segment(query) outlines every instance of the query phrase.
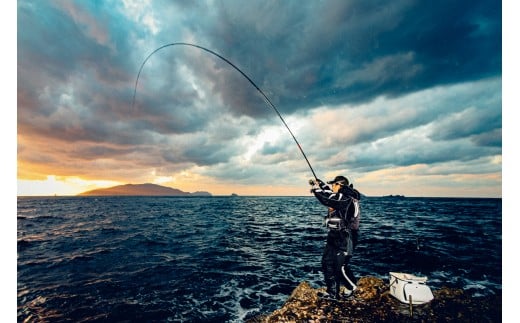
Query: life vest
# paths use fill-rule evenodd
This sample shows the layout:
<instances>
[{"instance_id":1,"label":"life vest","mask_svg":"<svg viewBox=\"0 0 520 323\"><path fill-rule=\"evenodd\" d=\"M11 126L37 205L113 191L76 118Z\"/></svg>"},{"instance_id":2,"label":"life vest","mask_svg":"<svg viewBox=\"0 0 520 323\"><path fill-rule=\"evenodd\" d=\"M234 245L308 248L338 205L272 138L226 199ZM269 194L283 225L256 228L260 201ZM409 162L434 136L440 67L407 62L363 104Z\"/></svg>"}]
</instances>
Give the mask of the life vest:
<instances>
[{"instance_id":1,"label":"life vest","mask_svg":"<svg viewBox=\"0 0 520 323\"><path fill-rule=\"evenodd\" d=\"M325 225L329 230L336 231L347 230L345 229L357 230L359 229L360 217L360 212L359 201L353 198L352 197L350 205L344 210L337 210L330 208L328 213L325 219Z\"/></svg>"}]
</instances>

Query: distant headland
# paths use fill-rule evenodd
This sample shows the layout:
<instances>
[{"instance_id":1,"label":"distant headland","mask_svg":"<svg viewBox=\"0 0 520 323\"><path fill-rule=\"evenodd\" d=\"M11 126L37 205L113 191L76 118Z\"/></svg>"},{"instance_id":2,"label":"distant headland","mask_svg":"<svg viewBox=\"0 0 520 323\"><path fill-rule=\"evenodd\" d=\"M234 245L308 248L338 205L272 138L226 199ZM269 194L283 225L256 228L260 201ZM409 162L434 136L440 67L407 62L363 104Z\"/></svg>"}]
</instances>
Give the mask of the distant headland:
<instances>
[{"instance_id":1,"label":"distant headland","mask_svg":"<svg viewBox=\"0 0 520 323\"><path fill-rule=\"evenodd\" d=\"M403 195L386 195L381 197L386 198L388 198L401 199L406 197Z\"/></svg>"},{"instance_id":2,"label":"distant headland","mask_svg":"<svg viewBox=\"0 0 520 323\"><path fill-rule=\"evenodd\" d=\"M97 189L88 191L78 194L80 196L212 196L211 192L199 191L192 193L173 188L149 183L145 184L130 184L120 185L108 188Z\"/></svg>"}]
</instances>

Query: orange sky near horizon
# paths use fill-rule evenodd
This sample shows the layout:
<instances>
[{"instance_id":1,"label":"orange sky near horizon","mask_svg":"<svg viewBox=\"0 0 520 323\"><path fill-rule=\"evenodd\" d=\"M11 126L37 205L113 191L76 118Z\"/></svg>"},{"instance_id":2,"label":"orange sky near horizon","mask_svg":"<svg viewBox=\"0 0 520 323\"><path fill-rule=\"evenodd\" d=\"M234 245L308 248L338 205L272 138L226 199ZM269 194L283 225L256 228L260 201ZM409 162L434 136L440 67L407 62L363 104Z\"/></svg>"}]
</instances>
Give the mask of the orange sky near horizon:
<instances>
[{"instance_id":1,"label":"orange sky near horizon","mask_svg":"<svg viewBox=\"0 0 520 323\"><path fill-rule=\"evenodd\" d=\"M119 185L151 183L168 187L179 189L186 192L207 191L214 195L230 195L234 193L244 196L305 196L310 195L307 180L303 179L297 185L289 186L263 185L252 185L216 183L209 178L202 187L198 182L183 181L153 180L141 182L124 182L101 180L86 180L72 176L58 176L50 175L44 180L17 180L17 196L70 196L77 195L83 192L100 188L106 188ZM443 185L436 185L425 186L421 179L416 177L406 178L402 175L394 175L384 174L385 170L369 173L358 179L355 183L362 193L368 196L400 195L420 197L481 197L502 198L502 191L497 191L492 186L488 191L478 188L472 190L465 188L449 191ZM480 180L476 174L472 180L465 175L459 177L450 175L452 182L474 180ZM494 181L500 181L501 174L488 175L488 179ZM399 171L404 172L406 168Z\"/></svg>"}]
</instances>

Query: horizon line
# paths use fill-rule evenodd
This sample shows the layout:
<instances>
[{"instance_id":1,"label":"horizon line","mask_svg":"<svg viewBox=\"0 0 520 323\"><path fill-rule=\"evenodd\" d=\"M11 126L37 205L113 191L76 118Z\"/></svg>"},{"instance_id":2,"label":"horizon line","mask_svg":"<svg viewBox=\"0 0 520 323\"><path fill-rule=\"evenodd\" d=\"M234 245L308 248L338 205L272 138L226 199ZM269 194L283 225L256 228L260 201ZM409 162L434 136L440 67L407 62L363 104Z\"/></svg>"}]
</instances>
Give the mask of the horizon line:
<instances>
[{"instance_id":1,"label":"horizon line","mask_svg":"<svg viewBox=\"0 0 520 323\"><path fill-rule=\"evenodd\" d=\"M192 193L188 193L191 195L120 195L83 195L79 194L73 195L60 195L56 194L52 195L16 195L17 198L41 198L64 197L134 197L196 197L201 198L224 197L315 197L312 195L249 195L227 194L226 195L220 194L216 195L212 194L208 196L197 195ZM502 199L502 196L497 197L481 196L415 196L393 195L376 195L372 196L364 195L363 198L391 198L395 199L404 198L433 198L476 199Z\"/></svg>"}]
</instances>

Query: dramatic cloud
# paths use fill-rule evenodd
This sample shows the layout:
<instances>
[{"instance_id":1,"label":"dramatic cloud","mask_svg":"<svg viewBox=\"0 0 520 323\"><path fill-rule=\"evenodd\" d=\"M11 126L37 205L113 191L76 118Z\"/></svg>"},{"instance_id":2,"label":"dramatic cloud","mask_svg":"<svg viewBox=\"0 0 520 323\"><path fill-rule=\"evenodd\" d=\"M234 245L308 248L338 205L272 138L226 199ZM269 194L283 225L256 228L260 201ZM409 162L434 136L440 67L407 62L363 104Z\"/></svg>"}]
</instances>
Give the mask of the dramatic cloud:
<instances>
[{"instance_id":1,"label":"dramatic cloud","mask_svg":"<svg viewBox=\"0 0 520 323\"><path fill-rule=\"evenodd\" d=\"M205 189L226 195L235 191L234 184L252 194L306 193L305 181L313 175L293 139L277 115L246 78L221 59L197 48L182 45L168 46L150 56L141 72L133 106L135 80L142 63L154 50L167 44L186 42L205 47L227 58L252 79L278 108L320 177L329 177L341 172L353 178L366 193L376 195L391 189L410 192L392 180L385 189L375 187L376 176L401 176L401 185L422 182L425 194L500 196L502 143L502 9L500 1L440 1L429 3L408 0L386 1L215 1L201 2L179 1L17 1L17 81L18 179L22 181L76 177L84 180L127 183L155 182L187 190ZM465 174L479 174L488 180L479 184Z\"/></svg>"}]
</instances>

